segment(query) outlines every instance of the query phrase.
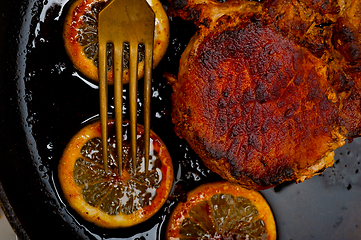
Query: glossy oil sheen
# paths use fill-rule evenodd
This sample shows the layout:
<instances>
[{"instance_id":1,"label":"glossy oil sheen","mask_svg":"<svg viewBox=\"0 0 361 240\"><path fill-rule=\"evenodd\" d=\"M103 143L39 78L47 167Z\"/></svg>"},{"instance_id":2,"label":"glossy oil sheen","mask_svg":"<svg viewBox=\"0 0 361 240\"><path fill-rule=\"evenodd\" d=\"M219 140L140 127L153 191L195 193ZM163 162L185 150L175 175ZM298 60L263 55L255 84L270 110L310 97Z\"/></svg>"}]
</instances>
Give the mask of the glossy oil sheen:
<instances>
[{"instance_id":1,"label":"glossy oil sheen","mask_svg":"<svg viewBox=\"0 0 361 240\"><path fill-rule=\"evenodd\" d=\"M169 49L163 60L153 73L152 94L152 128L166 144L172 157L175 170L175 184L170 196L162 209L148 221L132 228L107 230L95 226L85 221L69 208L60 190L57 175L57 165L67 142L84 124L98 117L99 110L97 85L89 81L74 69L64 50L62 40L62 22L70 2L65 0L38 1L32 0L24 1L16 0L0 2L0 31L1 67L0 90L0 149L2 153L0 160L0 197L4 208L19 237L23 239L50 239L54 236L61 239L163 239L168 216L177 202L185 200L185 192L205 182L221 179L207 169L185 141L178 138L172 130L170 96L172 91L163 76L163 72L177 73L179 57L195 30L192 24L178 19L171 19L171 37ZM334 167L328 169L321 175L299 184L287 183L272 189L261 192L269 202L274 214L280 240L299 239L358 239L361 235L361 209L359 205L361 198L361 141L357 138L351 144L347 144L336 152ZM128 97L125 89L123 114L128 118ZM138 113L140 123L143 115L139 107ZM138 86L142 89L142 80ZM138 99L142 99L141 91ZM111 104L114 99L110 96Z\"/></svg>"}]
</instances>

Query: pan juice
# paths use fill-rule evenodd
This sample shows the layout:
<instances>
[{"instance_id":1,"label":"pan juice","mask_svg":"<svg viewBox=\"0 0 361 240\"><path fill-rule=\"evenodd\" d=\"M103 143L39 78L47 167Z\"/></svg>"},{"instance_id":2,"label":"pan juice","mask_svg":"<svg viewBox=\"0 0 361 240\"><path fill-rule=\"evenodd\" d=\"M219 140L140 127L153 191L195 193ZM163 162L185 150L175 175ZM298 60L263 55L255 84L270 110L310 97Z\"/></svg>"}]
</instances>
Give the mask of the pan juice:
<instances>
[{"instance_id":1,"label":"pan juice","mask_svg":"<svg viewBox=\"0 0 361 240\"><path fill-rule=\"evenodd\" d=\"M52 212L63 220L62 227L71 230L77 236L83 239L162 239L168 216L179 199L183 199L186 191L205 181L208 175L212 175L190 148L186 142L178 138L172 130L173 126L170 118L171 108L170 95L172 90L163 76L164 71L176 71L178 64L168 64L177 62L183 49L186 45L182 38L174 38L164 59L153 72L152 94L151 109L152 107L151 127L167 145L175 165L175 183L169 198L161 210L149 220L134 227L123 229L104 229L85 221L67 205L60 188L57 175L57 165L64 149L71 137L83 126L99 118L99 100L97 83L88 80L75 69L65 53L62 38L62 22L71 1L55 1L36 2L31 12L35 19L29 28L30 34L24 53L24 65L26 65L22 90L22 94L26 96L24 100L27 128L29 144L33 148L32 152L33 158L32 162L38 174L40 191L45 199L44 204L49 205ZM123 114L125 119L129 119L129 109L128 86L124 85ZM142 125L143 117L142 102L143 92L139 90L138 101L138 122ZM114 96L110 85L109 94L110 110L110 116L114 109ZM140 79L138 88L143 90L143 81ZM195 29L190 29L189 38ZM213 174L215 180L220 178Z\"/></svg>"}]
</instances>

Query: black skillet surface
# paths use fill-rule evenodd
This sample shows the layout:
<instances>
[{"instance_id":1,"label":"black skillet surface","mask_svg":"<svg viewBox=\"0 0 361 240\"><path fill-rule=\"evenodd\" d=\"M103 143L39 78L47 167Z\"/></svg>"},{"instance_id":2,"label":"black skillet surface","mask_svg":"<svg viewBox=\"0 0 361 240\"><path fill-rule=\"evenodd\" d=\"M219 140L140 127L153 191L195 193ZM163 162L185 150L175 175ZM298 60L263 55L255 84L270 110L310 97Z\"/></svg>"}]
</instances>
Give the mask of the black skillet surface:
<instances>
[{"instance_id":1,"label":"black skillet surface","mask_svg":"<svg viewBox=\"0 0 361 240\"><path fill-rule=\"evenodd\" d=\"M65 53L61 37L62 23L69 1L65 0L19 0L7 1L1 0L0 5L0 123L0 199L4 210L11 224L21 239L164 239L164 230L168 219L168 215L178 200L182 200L185 192L204 182L220 180L218 176L209 172L185 142L176 137L170 118L170 100L171 88L162 76L165 71L176 73L180 55L194 31L193 25L178 19L171 19L171 40L167 55L153 73L152 128L166 143L174 160L175 184L171 195L163 208L150 220L133 228L112 230L105 230L86 222L67 206L59 187L57 176L57 164L64 148L70 138L80 127L98 117L98 91L96 86L81 76L73 67ZM276 220L279 240L312 239L361 239L361 164L361 140L356 140L336 151L336 162L333 168L327 169L321 176L317 176L300 184L286 183L276 188L261 192L269 202ZM139 110L140 122L143 111Z\"/></svg>"}]
</instances>

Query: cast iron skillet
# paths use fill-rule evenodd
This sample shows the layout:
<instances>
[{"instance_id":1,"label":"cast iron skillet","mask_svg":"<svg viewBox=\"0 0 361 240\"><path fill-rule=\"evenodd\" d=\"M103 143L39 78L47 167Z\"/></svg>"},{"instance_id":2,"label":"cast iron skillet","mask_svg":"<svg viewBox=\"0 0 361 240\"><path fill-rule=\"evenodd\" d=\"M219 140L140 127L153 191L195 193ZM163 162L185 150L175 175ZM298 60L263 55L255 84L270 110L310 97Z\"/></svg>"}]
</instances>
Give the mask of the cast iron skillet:
<instances>
[{"instance_id":1,"label":"cast iron skillet","mask_svg":"<svg viewBox=\"0 0 361 240\"><path fill-rule=\"evenodd\" d=\"M104 230L86 222L67 206L59 186L57 176L57 166L63 150L69 139L83 125L98 118L98 88L74 69L64 50L61 35L63 18L69 4L69 0L13 0L0 2L0 153L0 199L5 213L20 239L164 239L164 230L170 213L177 202L184 199L184 193L202 183L219 180L218 176L207 170L185 141L178 138L173 131L170 115L171 108L170 101L171 87L166 82L163 76L164 71L176 73L180 55L194 31L193 24L177 19L171 19L171 40L167 54L153 74L152 121L152 128L165 142L172 156L175 170L175 182L171 195L163 208L150 221L128 229ZM328 169L320 176L316 176L300 184L286 183L278 187L261 192L269 202L276 220L278 232L278 239L359 239L361 235L361 180L359 171L361 167L361 141L357 139L336 151L336 162L333 168ZM142 111L138 113L142 120Z\"/></svg>"}]
</instances>

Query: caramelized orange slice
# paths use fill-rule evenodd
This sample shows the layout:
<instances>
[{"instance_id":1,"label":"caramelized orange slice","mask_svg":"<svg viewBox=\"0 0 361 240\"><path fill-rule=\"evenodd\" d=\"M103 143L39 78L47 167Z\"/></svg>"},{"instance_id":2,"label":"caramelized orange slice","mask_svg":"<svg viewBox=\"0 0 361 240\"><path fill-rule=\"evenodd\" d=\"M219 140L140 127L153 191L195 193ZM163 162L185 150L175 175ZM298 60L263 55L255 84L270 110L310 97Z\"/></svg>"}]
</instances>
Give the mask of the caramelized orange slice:
<instances>
[{"instance_id":1,"label":"caramelized orange slice","mask_svg":"<svg viewBox=\"0 0 361 240\"><path fill-rule=\"evenodd\" d=\"M166 239L186 239L190 240L203 239L252 239L257 240L259 239L276 240L276 231L275 222L270 207L260 193L252 190L248 190L228 182L223 182L209 183L202 185L188 193L186 202L180 202L175 208L170 218L167 228Z\"/></svg>"},{"instance_id":2,"label":"caramelized orange slice","mask_svg":"<svg viewBox=\"0 0 361 240\"><path fill-rule=\"evenodd\" d=\"M159 137L152 130L150 136L151 144L148 171L145 173L145 161L143 148L144 136L144 128L138 125L136 170L133 168L130 150L129 122L123 123L123 165L122 176L118 174L116 145L114 121L108 121L109 134L108 147L108 172L106 173L103 165L100 122L96 122L86 126L75 135L68 144L59 163L58 173L62 190L70 206L83 218L99 226L108 228L127 227L146 221L159 210L167 199L173 183L173 167L171 158L166 147Z\"/></svg>"},{"instance_id":3,"label":"caramelized orange slice","mask_svg":"<svg viewBox=\"0 0 361 240\"><path fill-rule=\"evenodd\" d=\"M92 80L99 81L98 70L98 15L103 8L109 3L109 0L76 0L70 7L64 23L63 36L66 51L74 65L81 73ZM153 68L156 67L164 55L168 46L169 38L169 22L165 11L159 0L147 0L148 4L152 7L156 17L155 26L153 61ZM124 47L125 51L123 65L123 83L129 83L129 71L128 67L129 57L129 44L125 42ZM108 71L108 83L113 84L113 72L112 45L108 43L107 50L107 55L108 61L107 65ZM138 61L138 79L142 78L144 74L144 45L140 45Z\"/></svg>"}]
</instances>

